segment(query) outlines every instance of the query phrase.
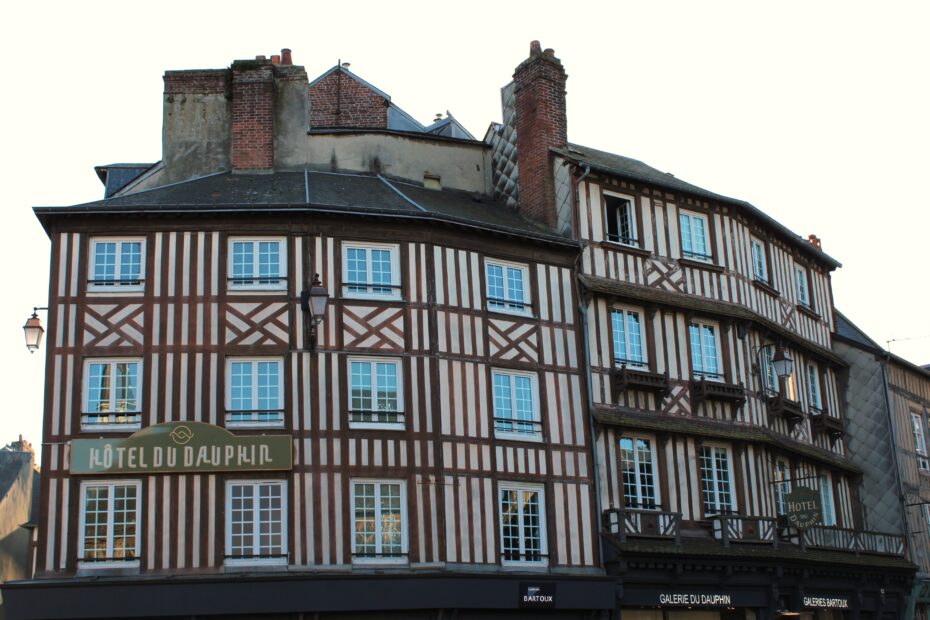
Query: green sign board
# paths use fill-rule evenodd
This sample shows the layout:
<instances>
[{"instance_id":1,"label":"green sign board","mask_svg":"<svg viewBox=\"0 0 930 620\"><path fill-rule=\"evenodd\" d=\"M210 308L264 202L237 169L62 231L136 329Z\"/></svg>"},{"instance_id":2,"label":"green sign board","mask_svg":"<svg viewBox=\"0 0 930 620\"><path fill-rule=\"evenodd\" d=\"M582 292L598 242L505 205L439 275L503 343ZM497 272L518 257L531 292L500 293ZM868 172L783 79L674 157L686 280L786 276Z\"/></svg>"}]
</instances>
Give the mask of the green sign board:
<instances>
[{"instance_id":1,"label":"green sign board","mask_svg":"<svg viewBox=\"0 0 930 620\"><path fill-rule=\"evenodd\" d=\"M292 470L292 438L288 435L235 435L222 427L196 422L169 422L145 428L127 437L96 439L76 439L71 442L70 471L74 474L125 474Z\"/></svg>"},{"instance_id":2,"label":"green sign board","mask_svg":"<svg viewBox=\"0 0 930 620\"><path fill-rule=\"evenodd\" d=\"M790 526L800 529L804 529L821 524L821 507L820 498L817 492L809 488L801 486L797 486L785 496L787 522Z\"/></svg>"}]
</instances>

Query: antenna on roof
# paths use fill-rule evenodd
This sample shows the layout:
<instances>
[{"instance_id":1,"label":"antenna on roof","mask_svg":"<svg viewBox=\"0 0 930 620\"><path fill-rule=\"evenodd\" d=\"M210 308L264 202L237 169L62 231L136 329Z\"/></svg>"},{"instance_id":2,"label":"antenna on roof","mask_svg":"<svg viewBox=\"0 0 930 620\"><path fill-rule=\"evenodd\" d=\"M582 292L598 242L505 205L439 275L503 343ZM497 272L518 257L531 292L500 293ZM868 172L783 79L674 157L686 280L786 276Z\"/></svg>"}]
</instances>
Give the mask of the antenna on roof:
<instances>
[{"instance_id":1,"label":"antenna on roof","mask_svg":"<svg viewBox=\"0 0 930 620\"><path fill-rule=\"evenodd\" d=\"M930 338L930 334L925 335L901 338L893 338L886 341L886 348L890 353L891 349L891 343L895 342L915 340L919 339Z\"/></svg>"}]
</instances>

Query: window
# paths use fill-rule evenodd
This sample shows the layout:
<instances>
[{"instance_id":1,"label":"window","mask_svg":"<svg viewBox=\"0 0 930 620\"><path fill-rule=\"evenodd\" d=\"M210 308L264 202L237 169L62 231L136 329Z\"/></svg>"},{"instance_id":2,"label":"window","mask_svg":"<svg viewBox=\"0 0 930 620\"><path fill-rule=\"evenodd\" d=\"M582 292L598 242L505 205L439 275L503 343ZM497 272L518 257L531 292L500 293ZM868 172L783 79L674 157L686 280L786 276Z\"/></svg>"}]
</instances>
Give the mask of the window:
<instances>
[{"instance_id":1,"label":"window","mask_svg":"<svg viewBox=\"0 0 930 620\"><path fill-rule=\"evenodd\" d=\"M791 492L790 471L789 464L785 461L780 459L775 462L775 467L774 471L775 479L776 513L779 515L787 515L787 510L786 502L787 495Z\"/></svg>"},{"instance_id":2,"label":"window","mask_svg":"<svg viewBox=\"0 0 930 620\"><path fill-rule=\"evenodd\" d=\"M286 485L285 481L269 480L259 481L231 480L226 483L226 561L228 565L261 563L274 564L287 564L286 537Z\"/></svg>"},{"instance_id":3,"label":"window","mask_svg":"<svg viewBox=\"0 0 930 620\"><path fill-rule=\"evenodd\" d=\"M624 437L619 440L624 491L624 503L627 508L637 508L656 509L655 458L650 439L637 437Z\"/></svg>"},{"instance_id":4,"label":"window","mask_svg":"<svg viewBox=\"0 0 930 620\"><path fill-rule=\"evenodd\" d=\"M531 308L528 284L528 270L525 265L513 264L494 261L486 261L486 294L488 309L503 312L518 314L529 314Z\"/></svg>"},{"instance_id":5,"label":"window","mask_svg":"<svg viewBox=\"0 0 930 620\"><path fill-rule=\"evenodd\" d=\"M794 265L794 272L798 304L808 309L812 309L809 292L809 285L807 269L798 265Z\"/></svg>"},{"instance_id":6,"label":"window","mask_svg":"<svg viewBox=\"0 0 930 620\"><path fill-rule=\"evenodd\" d=\"M639 246L637 232L634 205L634 199L604 192L606 240L630 246Z\"/></svg>"},{"instance_id":7,"label":"window","mask_svg":"<svg viewBox=\"0 0 930 620\"><path fill-rule=\"evenodd\" d=\"M520 485L509 483L499 483L499 499L502 564L544 564L547 558L546 550L543 490L541 486Z\"/></svg>"},{"instance_id":8,"label":"window","mask_svg":"<svg viewBox=\"0 0 930 620\"><path fill-rule=\"evenodd\" d=\"M833 499L833 491L831 478L829 474L821 474L819 478L819 486L822 510L822 525L827 526L836 526L837 522Z\"/></svg>"},{"instance_id":9,"label":"window","mask_svg":"<svg viewBox=\"0 0 930 620\"><path fill-rule=\"evenodd\" d=\"M642 325L639 311L619 308L614 308L611 312L614 360L615 364L642 367L646 365L644 354Z\"/></svg>"},{"instance_id":10,"label":"window","mask_svg":"<svg viewBox=\"0 0 930 620\"><path fill-rule=\"evenodd\" d=\"M705 515L732 513L735 509L735 499L731 479L731 467L729 449L725 447L705 445L701 447L700 458L703 498L703 506Z\"/></svg>"},{"instance_id":11,"label":"window","mask_svg":"<svg viewBox=\"0 0 930 620\"><path fill-rule=\"evenodd\" d=\"M353 561L378 562L404 561L407 555L406 514L404 484L400 482L353 480L352 509L354 521L354 535L352 543Z\"/></svg>"},{"instance_id":12,"label":"window","mask_svg":"<svg viewBox=\"0 0 930 620\"><path fill-rule=\"evenodd\" d=\"M536 393L536 376L531 374L500 371L492 371L493 407L495 437L525 440L541 440L541 424Z\"/></svg>"},{"instance_id":13,"label":"window","mask_svg":"<svg viewBox=\"0 0 930 620\"><path fill-rule=\"evenodd\" d=\"M84 367L84 400L81 424L83 429L115 429L134 430L140 428L141 372L141 361L133 359L97 359L86 361Z\"/></svg>"},{"instance_id":14,"label":"window","mask_svg":"<svg viewBox=\"0 0 930 620\"><path fill-rule=\"evenodd\" d=\"M143 273L142 269L144 250L144 239L94 239L91 243L91 260L88 290L98 292L122 292L143 290Z\"/></svg>"},{"instance_id":15,"label":"window","mask_svg":"<svg viewBox=\"0 0 930 620\"><path fill-rule=\"evenodd\" d=\"M372 299L400 299L400 286L398 258L398 249L396 245L360 244L343 244L343 293L345 297Z\"/></svg>"},{"instance_id":16,"label":"window","mask_svg":"<svg viewBox=\"0 0 930 620\"><path fill-rule=\"evenodd\" d=\"M780 391L780 385L779 378L775 370L773 362L775 347L771 345L766 345L761 349L762 355L764 390L768 395L772 396L777 395Z\"/></svg>"},{"instance_id":17,"label":"window","mask_svg":"<svg viewBox=\"0 0 930 620\"><path fill-rule=\"evenodd\" d=\"M724 377L720 370L719 355L720 348L715 325L701 322L692 322L689 327L692 367L692 371L695 376L716 380L720 380Z\"/></svg>"},{"instance_id":18,"label":"window","mask_svg":"<svg viewBox=\"0 0 930 620\"><path fill-rule=\"evenodd\" d=\"M350 391L349 402L350 410L349 419L351 428L389 428L396 427L403 428L404 419L403 412L403 399L400 364L399 360L379 358L349 358L348 365Z\"/></svg>"},{"instance_id":19,"label":"window","mask_svg":"<svg viewBox=\"0 0 930 620\"><path fill-rule=\"evenodd\" d=\"M259 358L255 359L229 358L227 362L227 400L226 423L227 427L283 427L284 423L282 360L278 359Z\"/></svg>"},{"instance_id":20,"label":"window","mask_svg":"<svg viewBox=\"0 0 930 620\"><path fill-rule=\"evenodd\" d=\"M709 250L708 221L705 215L680 211L679 216L682 254L684 258L709 262L713 259Z\"/></svg>"},{"instance_id":21,"label":"window","mask_svg":"<svg viewBox=\"0 0 930 620\"><path fill-rule=\"evenodd\" d=\"M930 472L930 460L928 460L923 425L922 416L918 413L911 412L912 431L914 436L915 450L917 455L918 467L920 471Z\"/></svg>"},{"instance_id":22,"label":"window","mask_svg":"<svg viewBox=\"0 0 930 620\"><path fill-rule=\"evenodd\" d=\"M233 238L229 241L228 264L229 275L228 280L230 290L284 290L287 286L287 270L285 239L255 239Z\"/></svg>"},{"instance_id":23,"label":"window","mask_svg":"<svg viewBox=\"0 0 930 620\"><path fill-rule=\"evenodd\" d=\"M120 481L98 482L82 482L80 503L81 509L79 532L79 558L82 563L94 563L95 566L104 567L108 564L117 563L121 565L132 562L137 564L139 555L140 481Z\"/></svg>"},{"instance_id":24,"label":"window","mask_svg":"<svg viewBox=\"0 0 930 620\"><path fill-rule=\"evenodd\" d=\"M750 243L752 268L754 280L767 284L769 283L767 268L767 261L765 247L762 241L754 237L750 237Z\"/></svg>"},{"instance_id":25,"label":"window","mask_svg":"<svg viewBox=\"0 0 930 620\"><path fill-rule=\"evenodd\" d=\"M813 364L807 364L806 368L808 395L808 403L811 410L818 413L822 413L823 409L822 403L818 368Z\"/></svg>"}]
</instances>

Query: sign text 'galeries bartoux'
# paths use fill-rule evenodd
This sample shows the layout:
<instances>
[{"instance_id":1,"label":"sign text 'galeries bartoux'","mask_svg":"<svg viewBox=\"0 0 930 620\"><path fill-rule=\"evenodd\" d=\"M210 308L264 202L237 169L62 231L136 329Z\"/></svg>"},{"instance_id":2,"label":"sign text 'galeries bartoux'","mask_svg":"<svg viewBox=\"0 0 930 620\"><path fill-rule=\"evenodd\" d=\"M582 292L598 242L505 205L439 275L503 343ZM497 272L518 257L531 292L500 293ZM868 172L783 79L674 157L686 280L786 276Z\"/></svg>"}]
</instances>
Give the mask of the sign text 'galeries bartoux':
<instances>
[{"instance_id":1,"label":"sign text 'galeries bartoux'","mask_svg":"<svg viewBox=\"0 0 930 620\"><path fill-rule=\"evenodd\" d=\"M292 466L292 441L289 435L234 435L222 427L196 422L169 422L145 428L127 437L72 440L70 468L73 474L104 474L188 472L258 471L290 470Z\"/></svg>"}]
</instances>

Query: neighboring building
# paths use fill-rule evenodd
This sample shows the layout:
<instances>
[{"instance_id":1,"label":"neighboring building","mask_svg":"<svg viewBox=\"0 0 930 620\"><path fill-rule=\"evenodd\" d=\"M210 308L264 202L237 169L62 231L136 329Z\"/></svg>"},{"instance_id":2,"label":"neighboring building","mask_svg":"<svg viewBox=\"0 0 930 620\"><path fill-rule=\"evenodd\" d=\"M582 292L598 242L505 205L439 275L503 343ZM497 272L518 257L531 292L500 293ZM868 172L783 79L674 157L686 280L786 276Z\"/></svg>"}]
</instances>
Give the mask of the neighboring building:
<instances>
[{"instance_id":1,"label":"neighboring building","mask_svg":"<svg viewBox=\"0 0 930 620\"><path fill-rule=\"evenodd\" d=\"M930 455L927 438L930 422L930 371L887 352L842 314L837 311L833 348L849 365L847 408L851 459L864 470L862 489L863 502L868 508L865 518L868 527L896 532L906 536L909 559L919 567L905 618L930 619Z\"/></svg>"},{"instance_id":2,"label":"neighboring building","mask_svg":"<svg viewBox=\"0 0 930 620\"><path fill-rule=\"evenodd\" d=\"M35 208L52 241L42 502L36 579L5 587L16 618L234 615L343 618L547 617L702 618L889 618L903 610L915 568L904 559L904 537L864 531L859 468L849 460L840 387L847 366L833 351L830 273L839 263L747 203L714 194L630 159L569 143L562 62L536 42L502 91L503 120L477 142L450 114L425 127L340 63L312 82L289 55L234 62L229 69L166 72L162 162L104 166L108 198L84 205ZM800 530L790 526L792 492L807 486L826 523ZM332 297L323 315L309 313L320 287L316 273ZM780 379L784 351L795 361L792 374Z\"/></svg>"},{"instance_id":3,"label":"neighboring building","mask_svg":"<svg viewBox=\"0 0 930 620\"><path fill-rule=\"evenodd\" d=\"M34 535L38 495L39 475L35 465L34 452L31 444L20 436L18 440L10 443L0 449L0 582L27 579L33 575L35 542ZM4 605L0 604L0 618L6 617Z\"/></svg>"}]
</instances>

